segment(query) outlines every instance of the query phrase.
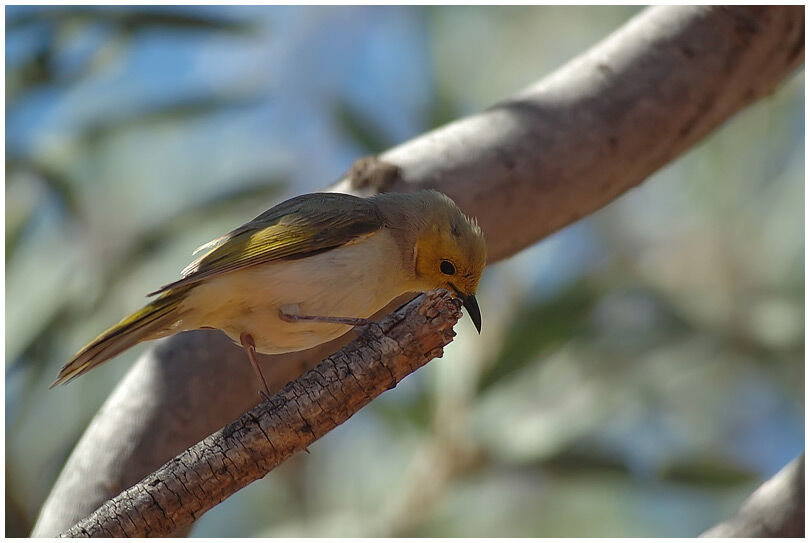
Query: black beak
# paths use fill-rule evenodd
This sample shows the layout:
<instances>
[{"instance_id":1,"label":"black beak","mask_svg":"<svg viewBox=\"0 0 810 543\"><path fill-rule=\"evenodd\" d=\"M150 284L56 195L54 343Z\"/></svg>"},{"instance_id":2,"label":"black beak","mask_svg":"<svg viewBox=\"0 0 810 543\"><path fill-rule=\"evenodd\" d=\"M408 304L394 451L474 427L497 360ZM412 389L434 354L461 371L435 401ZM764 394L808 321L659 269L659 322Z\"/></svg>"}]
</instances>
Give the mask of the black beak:
<instances>
[{"instance_id":1,"label":"black beak","mask_svg":"<svg viewBox=\"0 0 810 543\"><path fill-rule=\"evenodd\" d=\"M482 324L481 315L478 303L474 295L460 295L463 305L466 309L478 332L480 335Z\"/></svg>"}]
</instances>

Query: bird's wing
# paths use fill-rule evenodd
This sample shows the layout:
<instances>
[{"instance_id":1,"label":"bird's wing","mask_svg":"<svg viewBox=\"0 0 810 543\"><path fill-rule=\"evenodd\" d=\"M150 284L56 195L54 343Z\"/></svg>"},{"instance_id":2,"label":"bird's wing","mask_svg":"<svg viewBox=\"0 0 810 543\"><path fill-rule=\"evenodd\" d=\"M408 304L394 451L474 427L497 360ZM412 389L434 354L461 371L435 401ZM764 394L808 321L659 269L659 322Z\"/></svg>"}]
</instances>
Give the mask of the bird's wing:
<instances>
[{"instance_id":1,"label":"bird's wing","mask_svg":"<svg viewBox=\"0 0 810 543\"><path fill-rule=\"evenodd\" d=\"M182 271L184 278L162 287L149 295L192 284L228 272L268 262L301 258L342 246L373 234L384 226L384 219L374 204L365 199L349 195L333 193L320 193L299 196L281 203L227 234L204 245L194 252L211 248Z\"/></svg>"}]
</instances>

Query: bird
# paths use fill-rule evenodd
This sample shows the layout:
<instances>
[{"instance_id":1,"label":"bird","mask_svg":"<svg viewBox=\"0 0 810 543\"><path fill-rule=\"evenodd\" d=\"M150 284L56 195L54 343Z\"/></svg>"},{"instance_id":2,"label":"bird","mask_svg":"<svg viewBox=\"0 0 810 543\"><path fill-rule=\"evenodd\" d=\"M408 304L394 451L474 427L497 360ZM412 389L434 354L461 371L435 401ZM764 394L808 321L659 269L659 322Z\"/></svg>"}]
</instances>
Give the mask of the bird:
<instances>
[{"instance_id":1,"label":"bird","mask_svg":"<svg viewBox=\"0 0 810 543\"><path fill-rule=\"evenodd\" d=\"M475 294L487 259L485 236L476 221L465 215L451 198L433 189L404 193L385 193L367 197L338 193L314 193L297 196L276 205L245 224L199 247L194 253L204 252L181 272L181 278L146 295L158 297L109 328L80 350L62 367L51 388L70 381L141 342L196 329L217 328L243 348L261 386L259 393L263 398L271 394L257 361L257 354L276 354L304 350L341 336L354 327L368 325L370 317L400 295L442 288L461 300L477 331L481 333L481 314Z\"/></svg>"}]
</instances>

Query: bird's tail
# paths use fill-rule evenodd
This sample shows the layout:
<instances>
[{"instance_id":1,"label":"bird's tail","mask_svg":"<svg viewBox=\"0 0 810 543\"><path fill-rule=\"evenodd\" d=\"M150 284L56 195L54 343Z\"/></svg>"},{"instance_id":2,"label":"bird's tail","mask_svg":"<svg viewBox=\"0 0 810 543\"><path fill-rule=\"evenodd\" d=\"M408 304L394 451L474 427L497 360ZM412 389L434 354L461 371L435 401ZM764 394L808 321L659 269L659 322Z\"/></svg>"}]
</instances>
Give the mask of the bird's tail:
<instances>
[{"instance_id":1,"label":"bird's tail","mask_svg":"<svg viewBox=\"0 0 810 543\"><path fill-rule=\"evenodd\" d=\"M105 331L83 348L69 361L61 369L56 380L51 384L50 388L69 381L97 366L140 342L159 338L177 332L176 325L179 320L179 305L189 288L169 291Z\"/></svg>"}]
</instances>

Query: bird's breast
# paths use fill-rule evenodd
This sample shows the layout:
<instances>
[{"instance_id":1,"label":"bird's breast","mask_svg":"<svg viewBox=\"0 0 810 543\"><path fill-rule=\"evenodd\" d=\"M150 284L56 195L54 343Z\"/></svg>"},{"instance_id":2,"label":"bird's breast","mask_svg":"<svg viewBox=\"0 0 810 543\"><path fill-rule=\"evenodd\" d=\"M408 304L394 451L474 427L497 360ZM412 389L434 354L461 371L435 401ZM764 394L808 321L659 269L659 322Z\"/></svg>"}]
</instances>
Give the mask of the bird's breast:
<instances>
[{"instance_id":1,"label":"bird's breast","mask_svg":"<svg viewBox=\"0 0 810 543\"><path fill-rule=\"evenodd\" d=\"M222 329L236 342L242 332L252 334L259 352L273 354L307 349L340 336L350 329L347 325L316 322L288 322L280 318L279 309L296 309L299 315L366 318L378 311L394 298L410 290L409 275L403 267L399 249L394 239L385 229L363 240L319 254L294 260L275 261L223 274L205 281L190 292L184 304L184 310L196 327L207 326Z\"/></svg>"}]
</instances>

